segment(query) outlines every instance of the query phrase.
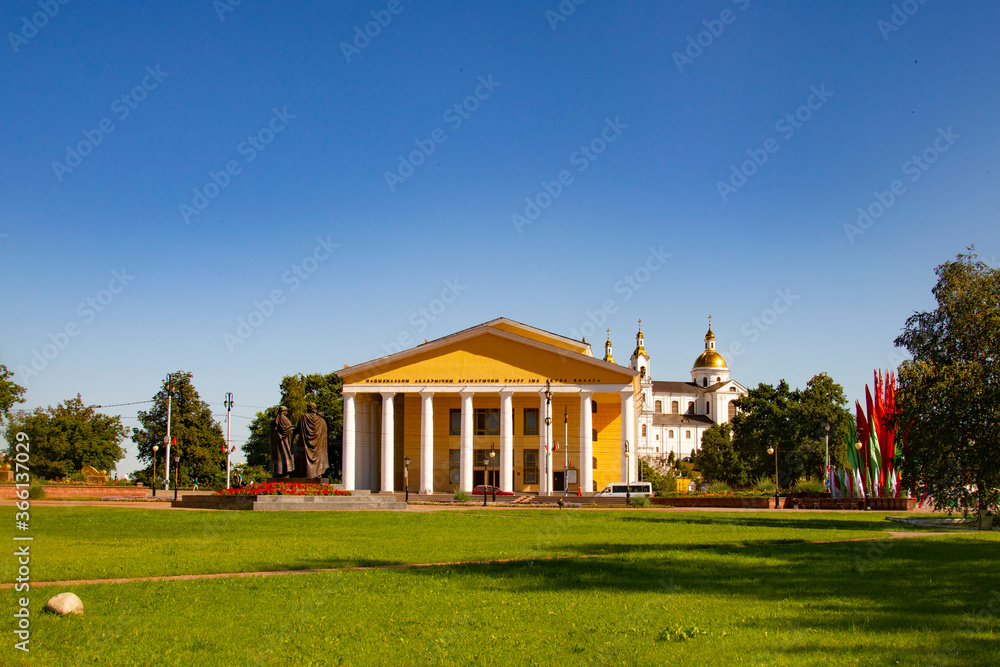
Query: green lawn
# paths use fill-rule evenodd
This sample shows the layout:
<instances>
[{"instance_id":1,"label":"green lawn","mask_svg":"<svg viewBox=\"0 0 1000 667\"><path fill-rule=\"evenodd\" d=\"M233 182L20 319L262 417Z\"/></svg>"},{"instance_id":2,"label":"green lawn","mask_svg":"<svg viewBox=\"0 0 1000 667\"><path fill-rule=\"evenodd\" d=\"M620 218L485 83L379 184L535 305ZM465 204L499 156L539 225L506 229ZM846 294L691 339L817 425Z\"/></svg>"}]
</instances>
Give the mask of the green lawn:
<instances>
[{"instance_id":1,"label":"green lawn","mask_svg":"<svg viewBox=\"0 0 1000 667\"><path fill-rule=\"evenodd\" d=\"M764 513L740 514L633 511L536 511L408 513L225 513L46 507L33 509L32 580L431 562L495 558L535 558L523 562L211 580L73 586L87 608L83 618L60 618L39 613L47 598L63 589L32 589L32 655L27 659L13 648L14 591L4 594L0 664L310 665L345 664L415 665L668 664L701 665L903 664L988 665L1000 656L1000 535L971 533L898 540L839 542L901 529L878 514ZM5 581L12 580L14 558L0 558ZM0 520L13 523L13 508L3 507Z\"/></svg>"}]
</instances>

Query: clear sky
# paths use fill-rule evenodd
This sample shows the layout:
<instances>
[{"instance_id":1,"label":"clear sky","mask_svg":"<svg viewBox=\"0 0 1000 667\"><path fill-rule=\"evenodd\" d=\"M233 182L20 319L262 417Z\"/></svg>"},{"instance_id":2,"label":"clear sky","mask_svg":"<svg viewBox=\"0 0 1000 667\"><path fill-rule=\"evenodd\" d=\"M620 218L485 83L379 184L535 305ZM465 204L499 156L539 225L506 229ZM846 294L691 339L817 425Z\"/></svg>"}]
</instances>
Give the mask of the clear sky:
<instances>
[{"instance_id":1,"label":"clear sky","mask_svg":"<svg viewBox=\"0 0 1000 667\"><path fill-rule=\"evenodd\" d=\"M824 370L858 399L874 370L899 363L892 344L911 312L932 308L933 268L974 244L982 258L997 265L1000 203L1000 4L991 1L651 2L575 0L297 2L206 0L157 3L9 0L0 7L0 333L0 359L28 389L26 408L54 404L80 393L86 403L106 405L149 400L170 371L186 370L221 418L225 392L235 395L233 440L240 444L256 408L276 404L282 375L330 371L502 316L565 335L586 336L599 356L609 326L618 361L627 363L640 317L655 379L684 380L702 349L708 314L734 378L749 387L786 378L794 388ZM137 405L107 409L135 427ZM137 467L131 442L120 472Z\"/></svg>"}]
</instances>

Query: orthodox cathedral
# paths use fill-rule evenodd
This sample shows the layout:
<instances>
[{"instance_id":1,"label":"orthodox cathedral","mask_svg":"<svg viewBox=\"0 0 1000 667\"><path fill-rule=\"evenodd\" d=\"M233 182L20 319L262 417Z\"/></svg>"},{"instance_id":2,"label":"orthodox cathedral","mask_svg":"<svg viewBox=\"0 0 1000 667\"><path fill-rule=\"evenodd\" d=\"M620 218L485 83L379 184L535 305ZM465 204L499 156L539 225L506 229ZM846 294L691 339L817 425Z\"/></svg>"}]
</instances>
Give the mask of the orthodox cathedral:
<instances>
[{"instance_id":1,"label":"orthodox cathedral","mask_svg":"<svg viewBox=\"0 0 1000 667\"><path fill-rule=\"evenodd\" d=\"M725 359L716 349L715 335L712 330L709 316L709 327L704 340L704 350L693 363L690 381L654 380L651 372L650 357L645 348L641 324L636 335L636 347L630 359L630 368L638 372L640 389L637 398L636 412L637 428L635 433L638 456L650 462L664 462L672 452L675 460L686 460L700 445L703 433L713 425L728 422L736 412L734 401L748 392L743 385L730 379L730 373ZM605 360L614 363L610 339L605 345Z\"/></svg>"}]
</instances>

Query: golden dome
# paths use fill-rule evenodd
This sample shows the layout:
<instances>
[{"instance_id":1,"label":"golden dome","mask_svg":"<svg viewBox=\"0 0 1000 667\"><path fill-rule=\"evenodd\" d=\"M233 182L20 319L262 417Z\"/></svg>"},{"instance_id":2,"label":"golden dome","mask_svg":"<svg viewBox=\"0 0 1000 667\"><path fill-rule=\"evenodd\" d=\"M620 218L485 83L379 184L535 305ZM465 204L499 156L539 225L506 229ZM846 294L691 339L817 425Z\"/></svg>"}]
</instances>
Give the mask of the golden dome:
<instances>
[{"instance_id":1,"label":"golden dome","mask_svg":"<svg viewBox=\"0 0 1000 667\"><path fill-rule=\"evenodd\" d=\"M696 360L693 367L694 369L701 368L728 368L725 359L719 353L712 349L704 351Z\"/></svg>"}]
</instances>

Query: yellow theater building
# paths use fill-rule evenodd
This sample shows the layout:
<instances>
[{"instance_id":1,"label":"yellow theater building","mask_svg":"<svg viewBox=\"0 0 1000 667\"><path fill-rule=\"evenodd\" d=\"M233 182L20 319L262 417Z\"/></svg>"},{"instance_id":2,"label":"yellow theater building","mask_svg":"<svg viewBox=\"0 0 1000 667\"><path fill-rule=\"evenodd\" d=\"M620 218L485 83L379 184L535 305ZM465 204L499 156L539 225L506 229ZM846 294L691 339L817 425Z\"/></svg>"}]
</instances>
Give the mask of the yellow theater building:
<instances>
[{"instance_id":1,"label":"yellow theater building","mask_svg":"<svg viewBox=\"0 0 1000 667\"><path fill-rule=\"evenodd\" d=\"M506 319L500 318L394 354L339 370L343 383L343 481L346 488L388 492L402 490L407 459L409 488L421 493L471 491L476 484L493 483L505 491L546 493L568 491L594 492L609 483L636 480L636 407L641 391L639 371L615 364L608 341L603 359L594 358L589 344Z\"/></svg>"}]
</instances>

